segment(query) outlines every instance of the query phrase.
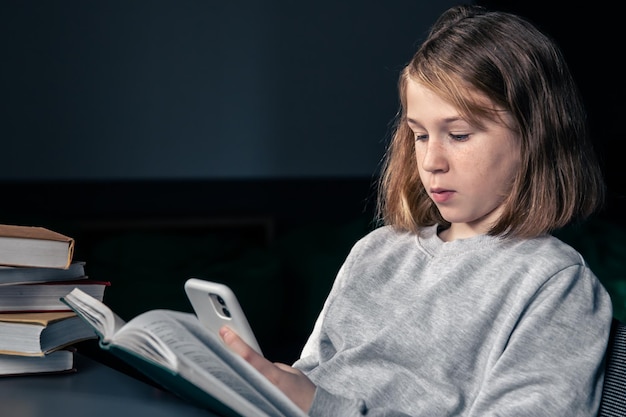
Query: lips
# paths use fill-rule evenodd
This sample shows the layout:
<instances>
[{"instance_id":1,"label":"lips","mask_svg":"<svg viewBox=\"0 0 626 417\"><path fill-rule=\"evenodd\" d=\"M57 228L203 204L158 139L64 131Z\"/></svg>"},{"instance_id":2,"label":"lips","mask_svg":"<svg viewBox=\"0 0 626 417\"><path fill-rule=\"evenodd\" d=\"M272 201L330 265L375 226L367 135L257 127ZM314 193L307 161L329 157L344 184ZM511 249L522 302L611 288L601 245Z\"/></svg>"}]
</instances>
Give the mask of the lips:
<instances>
[{"instance_id":1,"label":"lips","mask_svg":"<svg viewBox=\"0 0 626 417\"><path fill-rule=\"evenodd\" d=\"M435 203L444 203L448 201L453 197L455 191L443 189L431 189L430 193L432 198Z\"/></svg>"}]
</instances>

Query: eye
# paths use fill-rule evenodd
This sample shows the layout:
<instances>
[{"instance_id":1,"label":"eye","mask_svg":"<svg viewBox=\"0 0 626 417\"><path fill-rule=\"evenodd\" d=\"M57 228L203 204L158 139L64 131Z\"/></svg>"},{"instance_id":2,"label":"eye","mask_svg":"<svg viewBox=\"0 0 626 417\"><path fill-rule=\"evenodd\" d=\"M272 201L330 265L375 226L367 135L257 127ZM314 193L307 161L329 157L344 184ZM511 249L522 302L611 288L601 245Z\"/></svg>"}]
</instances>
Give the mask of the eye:
<instances>
[{"instance_id":1,"label":"eye","mask_svg":"<svg viewBox=\"0 0 626 417\"><path fill-rule=\"evenodd\" d=\"M456 134L450 133L449 136L452 140L460 142L468 140L470 136L470 134Z\"/></svg>"},{"instance_id":2,"label":"eye","mask_svg":"<svg viewBox=\"0 0 626 417\"><path fill-rule=\"evenodd\" d=\"M414 133L414 138L416 142L419 141L423 141L428 139L428 135L426 134L422 134Z\"/></svg>"}]
</instances>

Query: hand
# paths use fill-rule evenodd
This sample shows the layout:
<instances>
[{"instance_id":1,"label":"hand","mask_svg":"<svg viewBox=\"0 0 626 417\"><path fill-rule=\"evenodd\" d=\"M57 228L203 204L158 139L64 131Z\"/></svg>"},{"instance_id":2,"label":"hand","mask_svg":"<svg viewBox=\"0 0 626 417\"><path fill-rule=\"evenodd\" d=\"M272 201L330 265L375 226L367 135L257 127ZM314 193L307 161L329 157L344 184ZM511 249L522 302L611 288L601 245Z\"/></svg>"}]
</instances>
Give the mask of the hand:
<instances>
[{"instance_id":1,"label":"hand","mask_svg":"<svg viewBox=\"0 0 626 417\"><path fill-rule=\"evenodd\" d=\"M299 407L306 413L310 408L312 403L316 388L310 379L299 370L288 365L280 363L272 363L254 350L247 344L232 330L225 325L220 329L219 333L224 341L233 351L241 356L282 391Z\"/></svg>"}]
</instances>

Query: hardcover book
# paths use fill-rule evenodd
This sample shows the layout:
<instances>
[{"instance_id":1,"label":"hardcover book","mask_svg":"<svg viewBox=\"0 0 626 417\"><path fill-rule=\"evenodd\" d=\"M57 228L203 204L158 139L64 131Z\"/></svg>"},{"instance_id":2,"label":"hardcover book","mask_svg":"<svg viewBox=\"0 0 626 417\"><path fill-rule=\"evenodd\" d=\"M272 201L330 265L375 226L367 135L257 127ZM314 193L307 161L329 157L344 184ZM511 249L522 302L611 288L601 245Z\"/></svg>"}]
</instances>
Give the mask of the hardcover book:
<instances>
[{"instance_id":1,"label":"hardcover book","mask_svg":"<svg viewBox=\"0 0 626 417\"><path fill-rule=\"evenodd\" d=\"M66 294L74 288L79 288L99 300L103 300L106 287L110 286L110 282L106 281L97 281L87 278L77 280L9 285L0 285L0 312L32 312L55 311L71 311L69 307L60 301L60 297Z\"/></svg>"},{"instance_id":2,"label":"hardcover book","mask_svg":"<svg viewBox=\"0 0 626 417\"><path fill-rule=\"evenodd\" d=\"M96 335L91 326L87 324L73 312L63 312L23 313L0 313L0 354L5 355L36 356L43 356L51 352L78 342L89 339L95 339Z\"/></svg>"},{"instance_id":3,"label":"hardcover book","mask_svg":"<svg viewBox=\"0 0 626 417\"><path fill-rule=\"evenodd\" d=\"M55 351L42 357L16 356L10 355L0 355L0 376L5 377L22 375L45 374L51 374L75 372L74 363L74 350L68 349Z\"/></svg>"},{"instance_id":4,"label":"hardcover book","mask_svg":"<svg viewBox=\"0 0 626 417\"><path fill-rule=\"evenodd\" d=\"M43 227L0 224L0 265L12 266L59 268L64 269L68 268L73 258L75 240L70 237Z\"/></svg>"},{"instance_id":5,"label":"hardcover book","mask_svg":"<svg viewBox=\"0 0 626 417\"><path fill-rule=\"evenodd\" d=\"M305 413L299 408L281 391L251 365L228 348L219 337L202 326L194 314L170 310L157 309L145 312L126 322L103 303L78 289L74 289L61 299L91 326L98 335L100 348L107 350L138 370L163 388L186 400L224 416L264 417L306 417Z\"/></svg>"},{"instance_id":6,"label":"hardcover book","mask_svg":"<svg viewBox=\"0 0 626 417\"><path fill-rule=\"evenodd\" d=\"M29 283L70 280L87 278L85 275L85 262L72 262L67 269L30 267L22 267L0 266L0 285L18 284Z\"/></svg>"}]
</instances>

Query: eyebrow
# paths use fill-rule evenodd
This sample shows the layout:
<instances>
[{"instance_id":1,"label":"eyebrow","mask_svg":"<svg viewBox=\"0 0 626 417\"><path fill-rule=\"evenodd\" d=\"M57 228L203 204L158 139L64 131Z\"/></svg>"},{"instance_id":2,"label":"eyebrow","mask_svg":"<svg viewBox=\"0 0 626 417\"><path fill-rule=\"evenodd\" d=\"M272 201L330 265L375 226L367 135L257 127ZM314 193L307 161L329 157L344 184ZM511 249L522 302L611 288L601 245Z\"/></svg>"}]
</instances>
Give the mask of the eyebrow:
<instances>
[{"instance_id":1,"label":"eyebrow","mask_svg":"<svg viewBox=\"0 0 626 417\"><path fill-rule=\"evenodd\" d=\"M445 118L444 117L443 122L447 124L450 123L458 121L468 122L465 119L459 116L453 116L455 117L451 117ZM413 119L407 117L406 119L407 123L418 124L419 124L419 122Z\"/></svg>"}]
</instances>

